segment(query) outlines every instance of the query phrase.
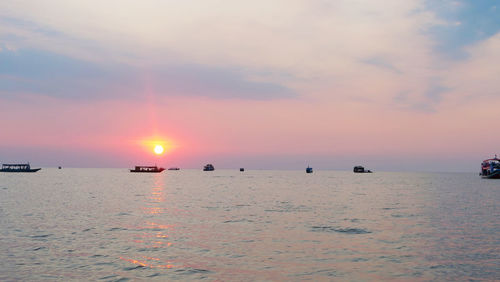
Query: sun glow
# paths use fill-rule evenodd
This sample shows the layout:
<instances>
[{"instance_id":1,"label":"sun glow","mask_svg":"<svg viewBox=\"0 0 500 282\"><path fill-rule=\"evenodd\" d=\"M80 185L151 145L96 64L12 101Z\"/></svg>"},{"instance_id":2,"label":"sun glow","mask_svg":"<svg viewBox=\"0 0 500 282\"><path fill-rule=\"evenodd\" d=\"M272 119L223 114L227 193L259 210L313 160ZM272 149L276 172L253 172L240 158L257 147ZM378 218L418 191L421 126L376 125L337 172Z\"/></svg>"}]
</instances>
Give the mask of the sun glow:
<instances>
[{"instance_id":1,"label":"sun glow","mask_svg":"<svg viewBox=\"0 0 500 282\"><path fill-rule=\"evenodd\" d=\"M144 152L148 152L154 154L152 155L161 156L166 154L170 154L173 151L178 147L175 142L171 139L163 136L150 136L152 137L147 137L137 140L137 143L143 148Z\"/></svg>"},{"instance_id":2,"label":"sun glow","mask_svg":"<svg viewBox=\"0 0 500 282\"><path fill-rule=\"evenodd\" d=\"M164 150L163 146L160 145L156 145L154 149L155 154L159 155L163 153L164 151Z\"/></svg>"}]
</instances>

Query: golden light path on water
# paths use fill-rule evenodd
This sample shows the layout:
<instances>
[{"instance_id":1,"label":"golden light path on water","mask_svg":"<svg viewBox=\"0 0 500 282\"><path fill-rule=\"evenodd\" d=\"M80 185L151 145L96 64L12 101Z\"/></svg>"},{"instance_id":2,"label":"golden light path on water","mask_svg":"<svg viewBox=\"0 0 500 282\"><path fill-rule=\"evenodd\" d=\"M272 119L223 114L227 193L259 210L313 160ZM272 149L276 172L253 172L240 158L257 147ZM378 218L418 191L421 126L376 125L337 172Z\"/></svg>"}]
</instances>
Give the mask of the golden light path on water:
<instances>
[{"instance_id":1,"label":"golden light path on water","mask_svg":"<svg viewBox=\"0 0 500 282\"><path fill-rule=\"evenodd\" d=\"M172 228L172 225L158 223L150 220L155 220L157 216L159 216L165 213L166 209L163 205L166 197L165 193L164 180L161 174L154 174L154 182L148 197L146 197L145 205L142 209L142 213L145 214L148 219L140 229L144 231L140 234L134 234L133 237L132 242L140 246L139 249L143 248L148 249L158 249L172 246L172 242L168 241L169 236L165 233ZM171 261L160 259L162 258L140 255L138 255L138 258L133 258L119 257L120 259L141 267L169 269L174 267Z\"/></svg>"}]
</instances>

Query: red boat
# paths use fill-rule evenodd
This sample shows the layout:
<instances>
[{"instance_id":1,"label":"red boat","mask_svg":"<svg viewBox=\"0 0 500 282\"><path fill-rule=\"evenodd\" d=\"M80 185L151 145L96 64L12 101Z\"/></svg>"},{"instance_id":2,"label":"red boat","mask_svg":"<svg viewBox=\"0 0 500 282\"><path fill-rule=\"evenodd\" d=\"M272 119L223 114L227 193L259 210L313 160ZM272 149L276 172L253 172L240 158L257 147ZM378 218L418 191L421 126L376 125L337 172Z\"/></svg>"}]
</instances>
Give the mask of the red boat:
<instances>
[{"instance_id":1,"label":"red boat","mask_svg":"<svg viewBox=\"0 0 500 282\"><path fill-rule=\"evenodd\" d=\"M495 157L491 159L484 160L481 164L481 170L480 174L483 178L496 179L500 179L500 158L499 160L496 154Z\"/></svg>"},{"instance_id":2,"label":"red boat","mask_svg":"<svg viewBox=\"0 0 500 282\"><path fill-rule=\"evenodd\" d=\"M155 166L135 166L135 169L131 169L130 172L148 173L159 173L166 169L164 168Z\"/></svg>"}]
</instances>

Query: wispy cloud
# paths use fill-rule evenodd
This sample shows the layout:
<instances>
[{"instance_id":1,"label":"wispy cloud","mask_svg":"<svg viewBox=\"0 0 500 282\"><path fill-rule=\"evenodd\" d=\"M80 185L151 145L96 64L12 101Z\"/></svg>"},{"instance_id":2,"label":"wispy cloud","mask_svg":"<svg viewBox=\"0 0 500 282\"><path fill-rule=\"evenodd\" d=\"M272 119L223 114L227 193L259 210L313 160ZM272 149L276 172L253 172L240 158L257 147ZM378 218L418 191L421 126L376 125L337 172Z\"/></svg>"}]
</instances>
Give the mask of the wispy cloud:
<instances>
[{"instance_id":1,"label":"wispy cloud","mask_svg":"<svg viewBox=\"0 0 500 282\"><path fill-rule=\"evenodd\" d=\"M145 68L130 65L118 64L98 64L38 50L21 50L13 51L5 50L0 53L0 83L0 91L7 92L38 94L68 99L108 99L141 97L146 92L153 93L158 96L194 96L221 99L266 100L295 98L297 94L292 90L284 86L274 83L262 81L257 81L246 78L247 71L243 70L187 64L183 65L162 65Z\"/></svg>"},{"instance_id":2,"label":"wispy cloud","mask_svg":"<svg viewBox=\"0 0 500 282\"><path fill-rule=\"evenodd\" d=\"M437 109L443 100L443 95L448 92L452 91L452 89L448 87L444 86L441 78L436 77L432 77L428 79L425 87L418 89L406 90L398 92L393 98L393 102L399 107L406 110L410 110L419 112L430 113L435 113Z\"/></svg>"},{"instance_id":3,"label":"wispy cloud","mask_svg":"<svg viewBox=\"0 0 500 282\"><path fill-rule=\"evenodd\" d=\"M402 74L402 71L400 70L391 63L388 60L381 57L371 57L361 60L361 62L370 65L386 70L390 71L397 74Z\"/></svg>"},{"instance_id":4,"label":"wispy cloud","mask_svg":"<svg viewBox=\"0 0 500 282\"><path fill-rule=\"evenodd\" d=\"M500 0L449 0L437 1L427 0L426 5L427 9L434 12L439 19L443 20L441 24L431 26L428 31L436 41L436 47L443 55L456 58L463 58L468 54L463 48L479 41L485 40L494 35L500 31L500 11L495 7L500 5Z\"/></svg>"}]
</instances>

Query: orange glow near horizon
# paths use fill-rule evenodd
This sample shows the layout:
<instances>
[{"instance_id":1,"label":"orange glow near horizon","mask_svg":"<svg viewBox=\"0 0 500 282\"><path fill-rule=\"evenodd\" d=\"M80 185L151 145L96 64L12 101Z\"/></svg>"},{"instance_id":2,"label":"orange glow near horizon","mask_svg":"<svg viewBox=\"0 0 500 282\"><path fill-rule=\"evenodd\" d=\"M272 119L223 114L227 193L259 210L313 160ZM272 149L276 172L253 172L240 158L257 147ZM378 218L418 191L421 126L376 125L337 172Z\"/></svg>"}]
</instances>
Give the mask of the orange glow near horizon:
<instances>
[{"instance_id":1,"label":"orange glow near horizon","mask_svg":"<svg viewBox=\"0 0 500 282\"><path fill-rule=\"evenodd\" d=\"M160 156L173 151L174 149L178 147L173 141L164 137L154 136L152 137L144 138L140 140L138 142L145 151L154 153L156 155Z\"/></svg>"}]
</instances>

